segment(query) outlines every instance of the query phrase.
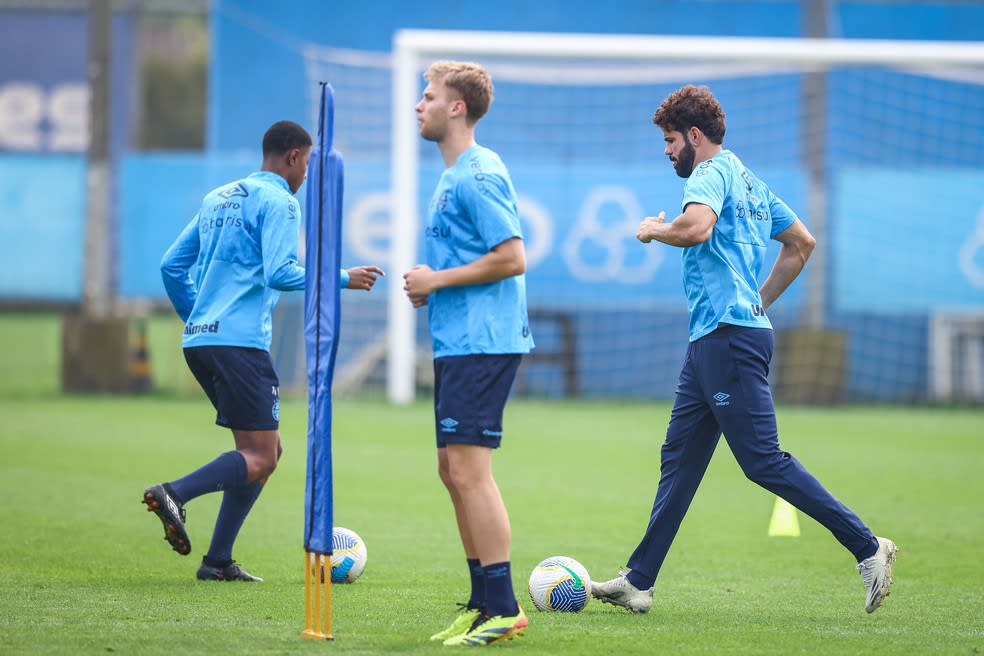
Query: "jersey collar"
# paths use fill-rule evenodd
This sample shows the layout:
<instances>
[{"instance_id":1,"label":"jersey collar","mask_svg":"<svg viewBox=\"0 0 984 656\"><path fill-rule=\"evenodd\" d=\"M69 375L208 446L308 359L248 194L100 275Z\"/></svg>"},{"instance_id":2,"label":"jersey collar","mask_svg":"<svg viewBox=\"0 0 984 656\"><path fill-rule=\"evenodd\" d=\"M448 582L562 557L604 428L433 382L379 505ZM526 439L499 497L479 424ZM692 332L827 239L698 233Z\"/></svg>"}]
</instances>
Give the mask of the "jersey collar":
<instances>
[{"instance_id":1,"label":"jersey collar","mask_svg":"<svg viewBox=\"0 0 984 656\"><path fill-rule=\"evenodd\" d=\"M289 185L285 178L278 174L271 171L259 171L253 173L248 176L249 178L260 179L267 182L278 185L288 192L290 191Z\"/></svg>"}]
</instances>

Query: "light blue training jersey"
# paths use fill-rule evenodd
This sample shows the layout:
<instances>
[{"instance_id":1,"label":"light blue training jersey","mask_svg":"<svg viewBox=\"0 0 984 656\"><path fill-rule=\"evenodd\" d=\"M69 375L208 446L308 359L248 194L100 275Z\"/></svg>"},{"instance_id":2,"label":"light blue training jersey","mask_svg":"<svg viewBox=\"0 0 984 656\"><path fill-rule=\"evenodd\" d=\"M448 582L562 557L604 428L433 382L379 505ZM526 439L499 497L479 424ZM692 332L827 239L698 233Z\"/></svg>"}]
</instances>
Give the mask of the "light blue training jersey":
<instances>
[{"instance_id":1,"label":"light blue training jersey","mask_svg":"<svg viewBox=\"0 0 984 656\"><path fill-rule=\"evenodd\" d=\"M271 342L271 315L282 291L304 289L305 269L298 264L298 247L301 210L285 179L274 172L260 171L216 189L205 196L200 209L164 255L161 264L164 286L177 314L185 323L183 347L223 345L269 350Z\"/></svg>"},{"instance_id":2,"label":"light blue training jersey","mask_svg":"<svg viewBox=\"0 0 984 656\"><path fill-rule=\"evenodd\" d=\"M697 166L685 184L682 208L693 202L709 206L718 217L708 241L682 249L684 286L688 301L690 341L694 341L716 329L720 323L752 327L771 328L771 324L762 307L758 281L769 241L797 220L795 213L758 178L730 150L724 150Z\"/></svg>"},{"instance_id":3,"label":"light blue training jersey","mask_svg":"<svg viewBox=\"0 0 984 656\"><path fill-rule=\"evenodd\" d=\"M512 238L523 238L517 210L516 194L506 167L495 152L477 145L462 153L455 164L444 171L430 202L429 219L424 230L426 261L433 270L442 270L467 264L486 254L494 247ZM444 288L432 293L428 300L430 327L434 357L475 354L512 354L529 352L534 346L529 327L524 274L485 284Z\"/></svg>"}]
</instances>

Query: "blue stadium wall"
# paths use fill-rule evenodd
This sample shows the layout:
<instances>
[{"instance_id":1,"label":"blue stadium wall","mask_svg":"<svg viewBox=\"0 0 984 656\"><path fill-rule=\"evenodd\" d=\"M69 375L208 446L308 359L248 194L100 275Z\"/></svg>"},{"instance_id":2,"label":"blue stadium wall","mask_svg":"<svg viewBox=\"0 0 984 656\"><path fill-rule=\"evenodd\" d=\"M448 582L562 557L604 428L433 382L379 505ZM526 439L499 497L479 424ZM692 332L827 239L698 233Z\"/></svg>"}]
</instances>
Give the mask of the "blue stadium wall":
<instances>
[{"instance_id":1,"label":"blue stadium wall","mask_svg":"<svg viewBox=\"0 0 984 656\"><path fill-rule=\"evenodd\" d=\"M115 147L117 181L115 222L119 255L116 270L119 292L124 298L164 300L156 263L174 235L193 214L203 193L213 186L252 171L259 163L258 137L271 121L285 117L308 123L306 79L300 53L306 43L386 53L396 28L426 28L789 37L803 34L801 2L678 2L560 3L434 1L419 3L266 2L261 0L215 0L210 18L213 36L206 153L131 153ZM837 299L828 310L828 324L849 334L847 397L860 400L923 400L927 389L926 342L928 315L932 308L983 305L982 294L954 266L952 252L925 240L925 217L934 215L933 199L871 194L875 188L905 189L914 183L871 150L840 159L833 186L830 292ZM80 297L85 197L85 161L80 152L43 146L31 148L3 143L7 118L0 110L0 252L7 264L0 280L0 301L76 301ZM677 369L662 371L655 362L678 362L686 336L678 262L668 257L646 291L650 302L642 310L620 305L620 301L638 297L639 287L573 283L566 289L553 288L550 299L537 297L537 277L563 278L565 270L556 246L529 274L532 306L543 307L586 298L604 298L612 306L576 313L580 367L593 373L579 381L582 394L670 397ZM4 12L0 35L0 82L0 92L19 82L39 85L49 97L64 83L84 81L85 23L77 12ZM984 40L984 5L972 4L831 2L830 37ZM908 269L913 256L939 263L937 284L886 291L872 271L866 245L854 238L860 223L886 209L901 218L892 231L893 247L878 266ZM953 154L952 165L961 171L951 190L955 203L974 216L979 211L984 180L984 134L969 134L967 148ZM742 116L729 113L729 144L746 158L760 163L759 170L795 208L805 206L802 175L784 170L769 151L740 143ZM389 188L388 164L347 155L347 207L363 194ZM613 366L610 344L658 333L667 340L663 352L632 357ZM652 171L620 170L613 175L663 198L679 197L679 183L665 176L654 190ZM550 167L504 155L531 188L549 189ZM803 299L804 282L798 282L772 318L779 328L792 326ZM902 369L892 357L872 357L884 341L919 344ZM17 41L13 35L53 31L64 31L59 52ZM117 52L132 51L132 26L114 23ZM33 48L41 65L30 71L13 63ZM118 125L127 125L128 113L122 94L113 96ZM536 337L547 350L559 339L547 323ZM351 265L365 260L346 233L346 260ZM920 161L920 135L913 135L907 167ZM550 394L563 384L548 374L538 382ZM608 166L592 172L584 165L583 173L595 179L612 173ZM36 124L42 132L54 130L53 118L45 117ZM554 205L572 201L559 197L541 199ZM124 82L133 71L121 70L113 74ZM831 134L839 129L837 114L831 116ZM63 265L54 273L48 263L55 259ZM796 133L779 137L796 144Z\"/></svg>"}]
</instances>

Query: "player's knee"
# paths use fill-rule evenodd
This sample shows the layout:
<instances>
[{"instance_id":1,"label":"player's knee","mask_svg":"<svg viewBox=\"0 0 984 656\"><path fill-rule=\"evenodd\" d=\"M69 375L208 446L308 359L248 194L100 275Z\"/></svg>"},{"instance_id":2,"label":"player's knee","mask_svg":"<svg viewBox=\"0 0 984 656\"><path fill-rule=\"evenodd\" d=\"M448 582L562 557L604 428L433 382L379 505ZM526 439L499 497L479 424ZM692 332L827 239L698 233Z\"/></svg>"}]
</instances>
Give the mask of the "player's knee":
<instances>
[{"instance_id":1,"label":"player's knee","mask_svg":"<svg viewBox=\"0 0 984 656\"><path fill-rule=\"evenodd\" d=\"M248 477L249 481L264 480L273 473L277 466L277 458L273 455L251 453L246 456L248 473Z\"/></svg>"},{"instance_id":2,"label":"player's knee","mask_svg":"<svg viewBox=\"0 0 984 656\"><path fill-rule=\"evenodd\" d=\"M743 460L740 465L745 476L751 481L760 485L775 478L777 471L781 468L784 461L790 458L789 454L781 451L771 454L765 454L759 455L753 458Z\"/></svg>"},{"instance_id":3,"label":"player's knee","mask_svg":"<svg viewBox=\"0 0 984 656\"><path fill-rule=\"evenodd\" d=\"M278 463L279 456L271 459L267 459L261 464L262 472L262 478L267 478L276 470Z\"/></svg>"},{"instance_id":4,"label":"player's knee","mask_svg":"<svg viewBox=\"0 0 984 656\"><path fill-rule=\"evenodd\" d=\"M447 485L459 493L466 492L482 488L489 482L490 477L486 476L484 472L477 471L473 468L462 466L455 467L453 462L449 468Z\"/></svg>"},{"instance_id":5,"label":"player's knee","mask_svg":"<svg viewBox=\"0 0 984 656\"><path fill-rule=\"evenodd\" d=\"M448 463L445 461L443 461L438 463L438 474L440 479L445 486L450 489L452 486L452 482L450 474L450 469Z\"/></svg>"}]
</instances>

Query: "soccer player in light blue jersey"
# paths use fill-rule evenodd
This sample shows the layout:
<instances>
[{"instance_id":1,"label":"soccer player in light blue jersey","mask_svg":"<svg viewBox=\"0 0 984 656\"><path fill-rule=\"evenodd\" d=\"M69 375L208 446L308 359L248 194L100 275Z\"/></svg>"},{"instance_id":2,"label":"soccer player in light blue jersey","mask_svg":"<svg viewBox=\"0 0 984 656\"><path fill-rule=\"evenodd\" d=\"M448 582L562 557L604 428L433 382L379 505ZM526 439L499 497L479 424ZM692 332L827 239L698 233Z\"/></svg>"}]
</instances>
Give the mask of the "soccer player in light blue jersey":
<instances>
[{"instance_id":1,"label":"soccer player in light blue jersey","mask_svg":"<svg viewBox=\"0 0 984 656\"><path fill-rule=\"evenodd\" d=\"M496 153L475 143L474 128L493 100L493 84L483 67L467 62L439 61L430 66L424 77L429 82L416 108L421 137L437 144L446 166L430 202L429 217L424 232L427 261L404 274L405 290L414 308L427 306L433 347L435 380L434 401L439 475L450 495L471 578L471 597L448 628L430 637L447 645L482 645L521 634L529 622L512 589L510 555L511 530L506 508L492 473L492 453L501 443L504 406L522 356L534 346L528 324L525 287L525 252L518 218L516 196L508 171Z\"/></svg>"},{"instance_id":2,"label":"soccer player in light blue jersey","mask_svg":"<svg viewBox=\"0 0 984 656\"><path fill-rule=\"evenodd\" d=\"M185 322L183 345L186 362L217 411L216 424L231 429L236 447L183 477L145 489L143 501L161 519L169 545L182 556L192 550L185 526L185 504L205 493L224 492L209 547L196 574L199 580L262 581L241 568L231 557L234 540L268 477L273 473L282 452L279 430L279 381L270 356L272 312L282 291L303 290L306 270L297 262L301 207L294 196L306 177L312 142L307 130L289 120L274 123L264 134L262 170L207 193L200 208L163 257L161 264L164 287L178 315ZM369 290L382 270L368 265L341 272L342 286Z\"/></svg>"},{"instance_id":3,"label":"soccer player in light blue jersey","mask_svg":"<svg viewBox=\"0 0 984 656\"><path fill-rule=\"evenodd\" d=\"M815 247L815 239L791 209L723 145L726 115L708 87L685 86L666 97L652 120L663 131L666 153L679 177L686 178L681 214L668 223L663 212L642 221L636 236L643 244L655 241L682 248L684 287L688 302L690 338L663 447L660 480L645 534L626 564L630 570L611 580L593 583L592 596L637 613L650 611L654 582L722 433L746 476L825 526L856 560L866 591L865 611L874 612L888 594L897 547L891 540L877 536L849 509L829 493L792 455L780 449L775 411L767 377L773 349L773 330L766 311L798 276ZM768 241L773 239L781 243L780 253L761 287L758 283Z\"/></svg>"}]
</instances>

